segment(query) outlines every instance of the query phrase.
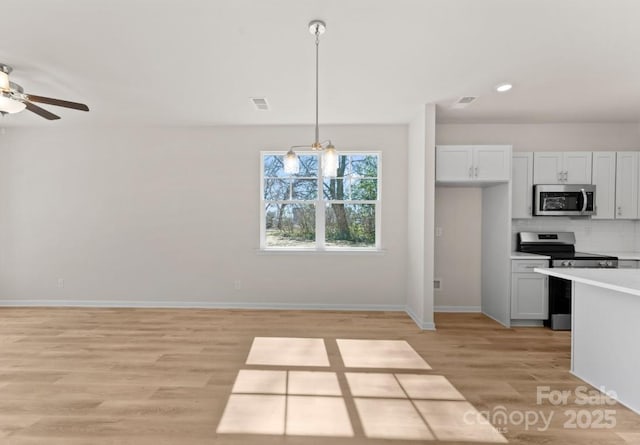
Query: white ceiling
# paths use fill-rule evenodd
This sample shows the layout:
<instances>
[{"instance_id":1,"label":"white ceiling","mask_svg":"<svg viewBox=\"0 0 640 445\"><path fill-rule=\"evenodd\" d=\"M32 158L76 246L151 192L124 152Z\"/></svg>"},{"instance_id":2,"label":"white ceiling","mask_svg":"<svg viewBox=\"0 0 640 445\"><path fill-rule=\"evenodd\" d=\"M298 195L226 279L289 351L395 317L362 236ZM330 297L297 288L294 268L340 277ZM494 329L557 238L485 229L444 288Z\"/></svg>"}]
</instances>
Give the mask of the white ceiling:
<instances>
[{"instance_id":1,"label":"white ceiling","mask_svg":"<svg viewBox=\"0 0 640 445\"><path fill-rule=\"evenodd\" d=\"M91 113L44 106L63 117L62 121L49 122L28 112L4 117L2 125L122 125L309 124L314 120L314 42L306 27L309 20L319 18L327 21L327 32L321 39L320 124L407 123L423 103L438 102L440 122L639 122L640 114L640 0L144 0L2 0L0 61L14 66L13 80L30 93L88 103ZM450 110L449 104L462 95L477 95L480 99L464 110ZM267 97L272 109L267 112L255 111L248 98L253 96ZM494 86L503 81L513 82L515 88L507 94L496 94Z\"/></svg>"}]
</instances>

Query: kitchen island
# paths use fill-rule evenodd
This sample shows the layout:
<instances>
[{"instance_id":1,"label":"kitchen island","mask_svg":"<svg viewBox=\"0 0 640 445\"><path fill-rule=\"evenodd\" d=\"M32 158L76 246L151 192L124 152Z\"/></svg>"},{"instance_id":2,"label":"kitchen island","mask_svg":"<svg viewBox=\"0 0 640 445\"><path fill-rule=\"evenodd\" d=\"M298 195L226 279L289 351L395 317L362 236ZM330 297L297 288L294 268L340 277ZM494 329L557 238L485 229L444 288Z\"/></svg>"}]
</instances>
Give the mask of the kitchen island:
<instances>
[{"instance_id":1,"label":"kitchen island","mask_svg":"<svg viewBox=\"0 0 640 445\"><path fill-rule=\"evenodd\" d=\"M620 269L583 269L537 268L533 271L546 275L572 281L572 330L571 373L604 392L615 393L616 400L640 414L640 348L638 344L640 340L640 270Z\"/></svg>"}]
</instances>

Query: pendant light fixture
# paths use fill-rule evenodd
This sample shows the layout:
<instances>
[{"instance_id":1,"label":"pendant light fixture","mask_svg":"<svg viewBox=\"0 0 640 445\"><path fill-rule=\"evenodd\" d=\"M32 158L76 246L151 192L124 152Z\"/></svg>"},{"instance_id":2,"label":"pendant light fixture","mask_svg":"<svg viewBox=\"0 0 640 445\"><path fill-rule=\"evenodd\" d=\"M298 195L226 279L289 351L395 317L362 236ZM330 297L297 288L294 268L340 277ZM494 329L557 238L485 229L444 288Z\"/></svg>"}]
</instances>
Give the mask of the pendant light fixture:
<instances>
[{"instance_id":1,"label":"pendant light fixture","mask_svg":"<svg viewBox=\"0 0 640 445\"><path fill-rule=\"evenodd\" d=\"M334 145L328 140L320 142L319 126L319 118L318 120L319 110L318 102L319 94L319 42L320 36L326 31L326 24L320 20L314 20L309 23L309 32L315 36L316 54L316 63L315 78L316 82L315 99L315 140L309 147L315 151L322 151L322 168L323 176L328 177L335 177L337 173L338 163L338 153ZM297 155L294 150L296 148L309 148L308 144L291 147L284 157L284 171L288 174L297 174L299 171L299 160Z\"/></svg>"},{"instance_id":2,"label":"pendant light fixture","mask_svg":"<svg viewBox=\"0 0 640 445\"><path fill-rule=\"evenodd\" d=\"M9 75L12 69L10 67L0 64L0 113L4 114L6 113L11 114L19 112L25 109L26 105L22 102L14 99L11 93L12 86L9 80Z\"/></svg>"}]
</instances>

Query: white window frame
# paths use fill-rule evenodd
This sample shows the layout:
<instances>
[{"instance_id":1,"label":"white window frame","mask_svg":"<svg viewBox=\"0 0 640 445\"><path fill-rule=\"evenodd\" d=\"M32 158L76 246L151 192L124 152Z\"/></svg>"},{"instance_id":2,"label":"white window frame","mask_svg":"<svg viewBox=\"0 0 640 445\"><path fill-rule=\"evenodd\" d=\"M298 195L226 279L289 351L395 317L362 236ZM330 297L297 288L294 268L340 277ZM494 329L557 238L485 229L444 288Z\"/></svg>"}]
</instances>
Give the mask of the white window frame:
<instances>
[{"instance_id":1,"label":"white window frame","mask_svg":"<svg viewBox=\"0 0 640 445\"><path fill-rule=\"evenodd\" d=\"M264 199L264 157L270 155L284 156L287 152L280 150L276 151L266 150L260 152L260 251L274 252L382 252L381 224L382 216L382 152L377 150L341 150L338 155L376 155L378 159L377 172L377 191L376 200L326 200L323 193L324 179L322 172L322 159L321 152L313 151L297 151L301 155L318 154L318 192L315 200L299 201L294 202L315 204L315 226L316 232L315 247L275 247L266 245L266 202L285 203L291 203L291 200L273 201ZM325 235L325 213L327 204L331 202L349 204L375 204L375 246L370 247L326 246Z\"/></svg>"}]
</instances>

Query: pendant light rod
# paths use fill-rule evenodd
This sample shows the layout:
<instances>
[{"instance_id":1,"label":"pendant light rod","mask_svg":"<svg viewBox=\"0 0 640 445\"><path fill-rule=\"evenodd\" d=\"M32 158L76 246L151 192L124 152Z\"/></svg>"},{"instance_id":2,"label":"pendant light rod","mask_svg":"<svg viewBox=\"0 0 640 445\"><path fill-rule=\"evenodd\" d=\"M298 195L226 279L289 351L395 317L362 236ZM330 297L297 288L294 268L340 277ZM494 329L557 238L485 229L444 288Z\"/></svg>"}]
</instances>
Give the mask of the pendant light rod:
<instances>
[{"instance_id":1,"label":"pendant light rod","mask_svg":"<svg viewBox=\"0 0 640 445\"><path fill-rule=\"evenodd\" d=\"M315 79L316 83L315 96L315 140L312 146L313 150L318 150L322 149L319 132L319 39L320 35L324 33L326 29L326 24L320 20L314 20L309 23L309 30L311 34L315 35L316 55L316 66Z\"/></svg>"},{"instance_id":2,"label":"pendant light rod","mask_svg":"<svg viewBox=\"0 0 640 445\"><path fill-rule=\"evenodd\" d=\"M320 25L316 25L316 32L315 34L316 38L315 42L316 48L316 92L315 90L316 95L315 100L316 104L315 127L315 145L318 146L320 142L319 139L319 32L318 30Z\"/></svg>"}]
</instances>

